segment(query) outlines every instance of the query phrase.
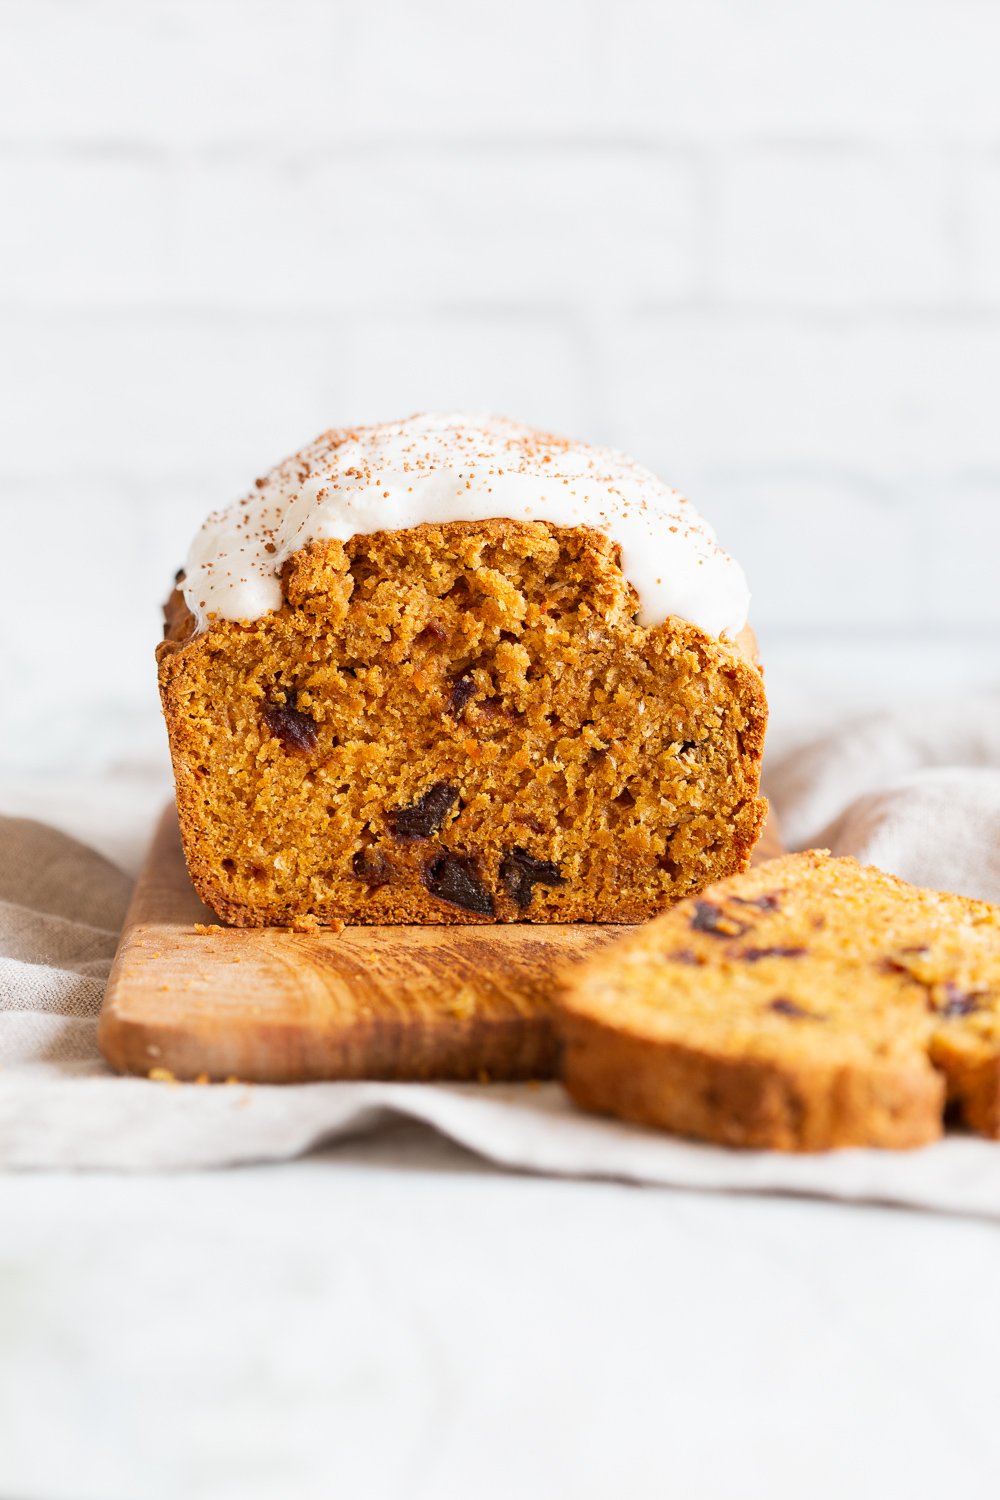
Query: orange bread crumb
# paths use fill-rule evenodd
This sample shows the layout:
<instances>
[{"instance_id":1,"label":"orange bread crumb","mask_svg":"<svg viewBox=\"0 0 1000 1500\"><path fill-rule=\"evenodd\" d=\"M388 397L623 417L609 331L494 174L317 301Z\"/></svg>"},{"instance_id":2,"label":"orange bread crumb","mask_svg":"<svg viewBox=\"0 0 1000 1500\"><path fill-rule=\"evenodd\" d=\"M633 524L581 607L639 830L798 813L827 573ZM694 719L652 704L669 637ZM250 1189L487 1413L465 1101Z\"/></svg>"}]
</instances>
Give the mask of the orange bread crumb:
<instances>
[{"instance_id":1,"label":"orange bread crumb","mask_svg":"<svg viewBox=\"0 0 1000 1500\"><path fill-rule=\"evenodd\" d=\"M637 624L637 596L620 569L618 548L599 530L502 521L460 522L309 544L285 565L281 608L253 622L215 621L201 634L175 593L158 663L186 858L197 891L224 922L250 926L355 923L640 921L721 877L746 867L764 817L758 784L767 706L751 639L715 640L675 617L649 630Z\"/></svg>"}]
</instances>

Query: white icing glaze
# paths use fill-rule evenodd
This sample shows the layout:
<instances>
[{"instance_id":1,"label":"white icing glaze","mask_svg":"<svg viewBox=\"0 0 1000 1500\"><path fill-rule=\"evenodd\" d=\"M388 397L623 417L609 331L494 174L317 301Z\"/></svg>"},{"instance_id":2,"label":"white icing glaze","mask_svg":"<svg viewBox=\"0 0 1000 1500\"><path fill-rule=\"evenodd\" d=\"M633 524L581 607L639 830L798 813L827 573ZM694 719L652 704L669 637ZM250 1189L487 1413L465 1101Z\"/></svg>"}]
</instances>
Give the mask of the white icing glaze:
<instances>
[{"instance_id":1,"label":"white icing glaze","mask_svg":"<svg viewBox=\"0 0 1000 1500\"><path fill-rule=\"evenodd\" d=\"M714 637L737 634L746 622L750 594L741 568L718 544L713 531L684 497L620 453L558 438L505 419L424 413L404 421L328 433L261 479L247 497L207 520L191 545L182 591L201 628L211 616L250 621L281 605L280 570L285 560L309 542L457 520L476 521L503 517L601 529L621 545L622 570L638 592L640 622L648 627L676 614Z\"/></svg>"}]
</instances>

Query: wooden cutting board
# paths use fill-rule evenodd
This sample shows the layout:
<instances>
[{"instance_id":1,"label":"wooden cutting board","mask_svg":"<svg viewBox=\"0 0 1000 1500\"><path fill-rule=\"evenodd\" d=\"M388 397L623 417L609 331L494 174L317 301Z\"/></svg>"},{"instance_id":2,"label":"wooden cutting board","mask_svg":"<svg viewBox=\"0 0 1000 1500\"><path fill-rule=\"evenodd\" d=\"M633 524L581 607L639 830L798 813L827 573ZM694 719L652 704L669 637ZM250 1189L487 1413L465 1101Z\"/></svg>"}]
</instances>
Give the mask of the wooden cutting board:
<instances>
[{"instance_id":1,"label":"wooden cutting board","mask_svg":"<svg viewBox=\"0 0 1000 1500\"><path fill-rule=\"evenodd\" d=\"M415 927L370 926L302 933L223 928L195 894L184 865L175 809L165 811L137 884L119 943L100 1018L98 1039L106 1060L119 1072L186 1079L280 1082L358 1078L405 1079L520 1079L552 1076L556 1046L549 1022L550 995L557 972L630 930L622 926L572 924ZM755 853L755 861L783 852L772 826Z\"/></svg>"}]
</instances>

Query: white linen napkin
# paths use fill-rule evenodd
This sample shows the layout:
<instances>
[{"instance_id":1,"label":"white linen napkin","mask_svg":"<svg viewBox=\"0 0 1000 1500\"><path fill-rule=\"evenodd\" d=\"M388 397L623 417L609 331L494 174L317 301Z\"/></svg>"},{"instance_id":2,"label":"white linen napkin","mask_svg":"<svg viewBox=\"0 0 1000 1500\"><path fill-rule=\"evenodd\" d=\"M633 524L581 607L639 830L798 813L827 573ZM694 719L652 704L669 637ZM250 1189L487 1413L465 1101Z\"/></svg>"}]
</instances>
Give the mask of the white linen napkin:
<instances>
[{"instance_id":1,"label":"white linen napkin","mask_svg":"<svg viewBox=\"0 0 1000 1500\"><path fill-rule=\"evenodd\" d=\"M825 847L835 854L851 854L912 882L1000 903L1000 691L990 690L969 697L948 699L853 721L794 751L768 768L767 789L780 814L783 835L789 848Z\"/></svg>"},{"instance_id":2,"label":"white linen napkin","mask_svg":"<svg viewBox=\"0 0 1000 1500\"><path fill-rule=\"evenodd\" d=\"M845 1151L814 1157L728 1151L585 1115L573 1108L557 1084L479 1086L367 1083L208 1087L116 1078L103 1065L96 1047L96 1019L131 881L100 855L51 828L24 819L0 818L0 1167L158 1169L217 1166L295 1156L339 1136L372 1129L394 1116L420 1120L484 1157L513 1169L718 1190L794 1192L1000 1218L1000 1145L957 1134L917 1152ZM988 694L931 711L868 717L787 755L770 770L768 787L791 847L823 846L870 861L910 880L1000 902L1000 694Z\"/></svg>"}]
</instances>

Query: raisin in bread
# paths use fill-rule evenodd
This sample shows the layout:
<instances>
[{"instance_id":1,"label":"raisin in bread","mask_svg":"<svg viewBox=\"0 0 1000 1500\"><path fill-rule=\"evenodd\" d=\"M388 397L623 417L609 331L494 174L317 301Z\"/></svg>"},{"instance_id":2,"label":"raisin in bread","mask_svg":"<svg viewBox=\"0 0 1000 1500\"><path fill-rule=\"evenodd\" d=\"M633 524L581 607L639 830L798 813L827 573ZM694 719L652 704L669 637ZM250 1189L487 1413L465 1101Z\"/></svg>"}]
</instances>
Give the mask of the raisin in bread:
<instances>
[{"instance_id":1,"label":"raisin in bread","mask_svg":"<svg viewBox=\"0 0 1000 1500\"><path fill-rule=\"evenodd\" d=\"M614 489L610 478L588 477L587 504L562 500L556 512L521 502L552 487L582 449L508 424L488 449L489 483L468 499L461 483L450 505L422 494L419 512L405 502L409 486L477 472L461 439L467 429L450 418L451 466L413 424L330 435L260 484L241 510L210 521L170 602L158 665L186 859L199 894L227 923L288 925L305 917L375 923L638 921L748 863L765 814L758 787L767 706L751 634L705 629L720 601L718 550L692 514L677 512L704 553L705 585L696 558L678 551L675 575L700 623L674 613L640 622L662 605L651 581L642 600L622 566L622 535L636 554L635 517L606 529L591 497ZM338 528L370 527L384 495L386 529L330 536L329 495L362 495ZM409 459L378 468L379 454L403 432ZM532 519L483 517L490 505L531 512ZM493 471L504 464L523 484L515 495ZM580 513L601 524L569 524Z\"/></svg>"},{"instance_id":2,"label":"raisin in bread","mask_svg":"<svg viewBox=\"0 0 1000 1500\"><path fill-rule=\"evenodd\" d=\"M913 1147L940 1137L947 1104L970 1128L1000 1138L1000 907L911 886L874 868L814 851L772 860L680 905L572 973L558 1007L563 1079L579 1105L725 1145L805 1151L847 1146Z\"/></svg>"}]
</instances>

